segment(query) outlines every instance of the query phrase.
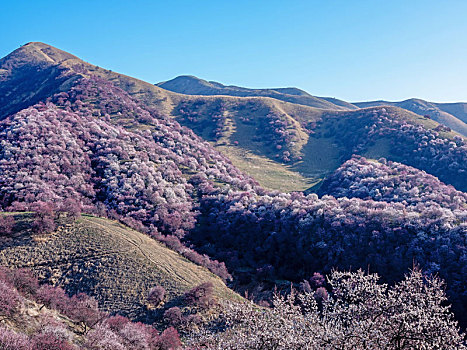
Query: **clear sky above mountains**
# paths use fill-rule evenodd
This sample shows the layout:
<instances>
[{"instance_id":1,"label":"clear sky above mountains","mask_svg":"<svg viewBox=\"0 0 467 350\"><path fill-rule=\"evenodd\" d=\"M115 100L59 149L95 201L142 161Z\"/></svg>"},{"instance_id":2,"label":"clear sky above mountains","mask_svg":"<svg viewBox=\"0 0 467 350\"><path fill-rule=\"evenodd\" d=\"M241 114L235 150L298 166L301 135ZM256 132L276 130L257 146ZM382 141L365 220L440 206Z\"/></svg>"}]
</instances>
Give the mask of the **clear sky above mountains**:
<instances>
[{"instance_id":1,"label":"clear sky above mountains","mask_svg":"<svg viewBox=\"0 0 467 350\"><path fill-rule=\"evenodd\" d=\"M11 1L3 0L0 11L0 56L4 56L21 45L31 41L42 41L74 54L94 64L154 83L184 74L192 74L204 79L249 87L277 87L296 86L318 96L330 96L352 101L380 99L395 100L417 97L438 102L467 101L467 1L398 0L324 1L246 1L143 1Z\"/></svg>"}]
</instances>

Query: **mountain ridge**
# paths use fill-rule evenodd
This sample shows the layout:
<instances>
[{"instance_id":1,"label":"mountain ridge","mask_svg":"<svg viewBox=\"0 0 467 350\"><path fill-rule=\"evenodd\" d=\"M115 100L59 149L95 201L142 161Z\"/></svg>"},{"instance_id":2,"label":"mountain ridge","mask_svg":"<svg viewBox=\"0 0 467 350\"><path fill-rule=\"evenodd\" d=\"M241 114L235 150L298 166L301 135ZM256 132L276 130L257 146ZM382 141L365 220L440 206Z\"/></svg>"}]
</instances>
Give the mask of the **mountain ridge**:
<instances>
[{"instance_id":1,"label":"mountain ridge","mask_svg":"<svg viewBox=\"0 0 467 350\"><path fill-rule=\"evenodd\" d=\"M459 316L466 315L465 281L465 196L457 193L467 190L467 143L465 138L434 120L396 106L377 106L353 110L317 108L264 96L183 95L93 65L41 43L32 43L1 61L2 74L0 87L6 96L1 111L7 116L0 121L0 206L3 211L34 212L33 227L40 232L53 231L53 220L71 211L115 219L163 242L196 264L204 266L225 280L233 277L232 287L239 291L250 290L253 296L269 294L276 284L288 289L291 280L297 288L304 279L311 283L315 273L327 273L333 268L373 268L389 283L397 282L416 260L424 271L437 272L448 282L449 295ZM255 176L268 172L279 188L268 188L245 171L252 163L249 158L258 163ZM341 165L354 155L381 160L379 167L365 161ZM283 186L294 173L301 176L293 186L287 182L289 193L284 193ZM339 187L340 182L350 184L352 188L347 196ZM317 193L303 193L312 183ZM334 185L323 182L326 178L334 179ZM7 230L11 222L0 220ZM285 88L285 92L303 93ZM9 115L11 109L21 110ZM91 276L89 284L97 280Z\"/></svg>"},{"instance_id":2,"label":"mountain ridge","mask_svg":"<svg viewBox=\"0 0 467 350\"><path fill-rule=\"evenodd\" d=\"M0 87L0 103L0 118L45 99L55 93L68 90L77 80L87 77L97 76L106 80L124 90L131 96L160 115L174 118L183 125L192 129L226 155L242 170L256 175L261 185L274 189L304 190L335 170L350 155L344 155L344 148L335 146L335 140L331 137L320 138L316 135L331 135L335 130L336 124L324 122L337 116L347 116L348 124L339 127L352 127L352 120L362 113L382 113L384 106L366 110L324 109L286 102L271 97L253 96L244 97L209 95L211 96L186 95L169 91L155 85L87 63L72 55L43 43L29 43L2 59L0 67L6 71L0 78L3 83ZM398 110L385 107L404 119L424 127L437 128L436 123L405 110ZM281 184L273 178L262 178L261 171L254 169L265 169L286 185ZM376 156L381 157L389 157L387 148L380 148ZM127 128L140 128L139 124L127 119ZM285 88L287 92L308 94L304 91L293 88ZM329 161L324 161L316 154L317 149L321 151ZM36 86L26 83L27 79L40 83ZM453 139L454 134L443 131L443 135ZM328 125L331 129L325 131L322 125ZM249 166L253 158L256 165ZM316 128L324 130L316 134ZM14 94L15 98L9 98L10 94ZM120 118L119 123L125 122Z\"/></svg>"},{"instance_id":3,"label":"mountain ridge","mask_svg":"<svg viewBox=\"0 0 467 350\"><path fill-rule=\"evenodd\" d=\"M403 101L393 102L383 100L352 103L334 98L313 96L303 90L293 87L281 88L253 89L231 85L225 85L221 83L213 81L207 81L191 75L186 75L182 76L178 76L170 80L155 84L155 85L174 92L191 95L216 95L221 96L225 95L234 96L265 96L288 102L326 109L337 110L354 110L360 108L380 106L394 106L409 110L419 115L425 116L429 116L436 121L445 125L467 137L467 103L437 103L415 98L411 98Z\"/></svg>"},{"instance_id":4,"label":"mountain ridge","mask_svg":"<svg viewBox=\"0 0 467 350\"><path fill-rule=\"evenodd\" d=\"M467 136L467 103L460 102L452 103L441 103L431 102L416 98L413 98L401 101L393 102L383 100L363 102L354 102L355 105L362 108L373 106L395 106L406 109L420 115L429 117L440 123L445 125L465 136Z\"/></svg>"},{"instance_id":5,"label":"mountain ridge","mask_svg":"<svg viewBox=\"0 0 467 350\"><path fill-rule=\"evenodd\" d=\"M221 83L213 81L207 81L191 75L179 76L173 79L155 84L155 85L174 92L191 95L222 95L246 97L268 97L277 99L282 101L305 105L312 107L337 110L352 109L356 109L356 107L348 103L336 99L316 97L311 95L305 91L294 87L280 88L253 89L232 85L225 85ZM329 100L339 101L337 105Z\"/></svg>"}]
</instances>

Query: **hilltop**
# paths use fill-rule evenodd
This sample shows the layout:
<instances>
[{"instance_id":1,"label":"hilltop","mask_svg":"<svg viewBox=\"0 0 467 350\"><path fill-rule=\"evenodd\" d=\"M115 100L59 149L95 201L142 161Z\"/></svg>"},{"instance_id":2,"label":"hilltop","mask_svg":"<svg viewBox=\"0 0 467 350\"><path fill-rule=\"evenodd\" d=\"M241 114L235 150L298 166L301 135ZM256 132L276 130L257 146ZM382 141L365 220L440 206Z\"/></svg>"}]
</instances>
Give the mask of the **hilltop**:
<instances>
[{"instance_id":1,"label":"hilltop","mask_svg":"<svg viewBox=\"0 0 467 350\"><path fill-rule=\"evenodd\" d=\"M418 125L427 130L441 131L443 136L450 140L461 135L467 136L467 126L462 120L465 116L465 106L461 104L437 104L415 99L394 103L383 101L347 104L340 100L320 98L334 103L335 106L295 100L293 104L282 104L272 101L266 103L275 109L261 107L267 102L262 99L243 107L242 100L231 101L224 95L235 96L268 96L280 101L291 101L290 96L299 97L312 96L302 90L294 88L270 89L251 89L234 86L228 86L215 82L210 82L191 76L181 76L156 85L172 91L192 95L217 95L217 104L207 102L200 96L178 109L180 116L174 113L179 122L191 128L199 135L215 144L217 148L229 156L236 165L253 176L264 186L276 189L287 190L291 189L302 190L307 186L319 187L319 181L329 175L353 153L376 158L383 157L396 161L406 161L437 176L442 176L440 170L431 170L428 164L414 163L408 158L401 158L395 149L394 141L401 138L396 135L394 139L381 135L372 135L372 145L366 144L369 137L366 133L373 126L375 114L382 115L389 114L396 123L407 123L411 125ZM267 169L269 174L275 174L276 179L262 175L259 169ZM465 181L455 180L461 190L466 188ZM440 109L457 112L458 118ZM412 149L413 145L407 144L406 147ZM279 182L289 184L280 186Z\"/></svg>"},{"instance_id":2,"label":"hilltop","mask_svg":"<svg viewBox=\"0 0 467 350\"><path fill-rule=\"evenodd\" d=\"M309 98L310 94L295 88L273 89L249 89L225 86L219 83L209 82L193 77L180 77L158 86L92 65L62 51L42 43L29 43L1 60L0 96L4 96L0 109L0 117L24 108L58 92L65 92L82 78L99 77L125 91L128 95L159 115L174 118L181 124L190 128L229 158L233 165L252 176L264 187L279 190L305 190L318 183L350 157L349 151L366 156L386 158L397 161L402 160L394 154L387 138L375 142L378 146L372 147L369 154L358 150L360 142L365 142L367 136L363 132L373 124L374 114L384 114L387 110L396 118L424 128L435 129L439 127L437 123L403 109L384 107L356 110L354 106L343 107L340 102L313 97L312 101L320 101L312 107L299 103L284 102L283 96L298 98ZM111 119L130 130L148 128L143 122L119 117ZM357 142L351 144L334 133L344 127L354 128L354 120L361 126L356 134L346 135ZM187 93L194 85L196 93L223 94L206 96L182 94L167 90L172 83ZM457 135L443 129L442 135L451 140ZM26 85L21 83L27 75L34 82ZM418 167L430 172L429 166L419 163ZM336 116L343 117L344 123L336 123ZM229 94L249 95L247 97L225 96ZM35 86L34 81L41 81L40 85ZM15 98L7 97L14 93ZM440 176L438 172L431 173Z\"/></svg>"},{"instance_id":3,"label":"hilltop","mask_svg":"<svg viewBox=\"0 0 467 350\"><path fill-rule=\"evenodd\" d=\"M447 126L453 130L467 137L467 103L436 103L414 98L398 102L380 101L358 102L353 104L361 108L380 106L396 106L413 112L419 115L428 117L438 122Z\"/></svg>"},{"instance_id":4,"label":"hilltop","mask_svg":"<svg viewBox=\"0 0 467 350\"><path fill-rule=\"evenodd\" d=\"M145 82L95 66L61 50L41 42L32 42L22 46L0 60L0 100L1 104L0 111L0 119L38 102L56 93L68 90L79 78L94 76L102 77L126 89L131 94L144 98L146 103L153 105L157 104L162 110L171 103L170 99L171 93Z\"/></svg>"},{"instance_id":5,"label":"hilltop","mask_svg":"<svg viewBox=\"0 0 467 350\"><path fill-rule=\"evenodd\" d=\"M183 94L194 95L222 95L246 97L268 97L287 102L304 105L312 107L337 110L358 109L351 104L337 99L316 97L311 95L303 90L296 88L281 88L259 89L253 89L231 85L227 86L218 82L208 81L192 76L179 76L174 79L156 84L158 86L167 90Z\"/></svg>"},{"instance_id":6,"label":"hilltop","mask_svg":"<svg viewBox=\"0 0 467 350\"><path fill-rule=\"evenodd\" d=\"M394 106L379 106L355 109L318 108L265 96L183 95L88 63L43 43L29 43L1 60L0 151L0 207L2 212L14 212L22 228L12 233L10 215L1 215L2 235L8 237L1 251L5 263L23 266L29 261L43 280L58 283L72 292L84 290L99 299L106 309L150 322L152 315L144 304L144 296L156 278L168 291L167 306L175 305L184 291L200 281L188 275L211 276L219 298L237 298L220 280L231 280L228 285L238 291L248 291L254 300L268 306L274 286L301 288L335 269L363 268L379 273L384 282L397 283L416 260L422 270L447 280L446 290L458 319L465 321L465 247L465 200L467 164L467 139L431 118ZM55 230L55 219L71 214L84 213L79 221ZM348 161L354 154L373 159L386 158L376 167L372 161ZM306 96L298 90L291 88L278 91L293 96ZM191 293L195 296L210 291L210 283ZM165 251L150 236L179 253ZM29 226L41 235L28 236ZM188 311L185 318L198 319ZM349 191L338 186L349 183ZM131 232L116 221L139 232ZM118 290L110 290L110 285L118 285ZM95 217L112 218L113 222ZM375 180L373 174L384 174Z\"/></svg>"}]
</instances>

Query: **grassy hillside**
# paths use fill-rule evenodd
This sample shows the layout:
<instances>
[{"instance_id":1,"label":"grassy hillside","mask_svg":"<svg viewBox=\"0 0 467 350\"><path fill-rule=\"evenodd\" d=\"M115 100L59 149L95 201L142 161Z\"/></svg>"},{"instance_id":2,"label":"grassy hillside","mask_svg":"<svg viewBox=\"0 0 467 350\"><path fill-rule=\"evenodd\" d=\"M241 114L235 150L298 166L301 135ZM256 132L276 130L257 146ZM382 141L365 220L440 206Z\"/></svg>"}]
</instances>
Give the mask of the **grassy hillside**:
<instances>
[{"instance_id":1,"label":"grassy hillside","mask_svg":"<svg viewBox=\"0 0 467 350\"><path fill-rule=\"evenodd\" d=\"M179 76L174 79L156 84L158 86L170 91L190 95L220 95L246 97L268 97L287 102L320 108L338 110L355 109L358 108L346 102L335 99L327 98L315 97L302 90L295 88L281 88L259 89L253 89L231 85L227 86L217 82L208 81L192 76Z\"/></svg>"},{"instance_id":2,"label":"grassy hillside","mask_svg":"<svg viewBox=\"0 0 467 350\"><path fill-rule=\"evenodd\" d=\"M464 122L465 123L467 123L467 103L436 103L436 106L443 111L452 115L453 115Z\"/></svg>"},{"instance_id":3,"label":"grassy hillside","mask_svg":"<svg viewBox=\"0 0 467 350\"><path fill-rule=\"evenodd\" d=\"M27 214L15 214L16 224L16 233L13 239L3 241L0 246L0 264L12 267L27 267L36 273L42 281L63 287L70 294L83 292L95 297L105 311L122 313L133 319L143 318L146 313L146 298L150 289L157 285L163 286L167 292L166 304L178 304L177 299L187 291L204 282L212 282L215 287L215 293L219 298L236 299L240 297L225 286L222 280L205 269L189 261L148 236L128 228L115 221L89 216L83 216L71 224L63 224L52 234L38 235L32 234L30 228L31 216Z\"/></svg>"},{"instance_id":4,"label":"grassy hillside","mask_svg":"<svg viewBox=\"0 0 467 350\"><path fill-rule=\"evenodd\" d=\"M258 155L247 149L233 145L219 145L215 148L226 155L236 167L242 170L254 178L264 187L271 189L275 189L287 192L306 190L317 182L311 177L307 177L292 167L264 156Z\"/></svg>"},{"instance_id":5,"label":"grassy hillside","mask_svg":"<svg viewBox=\"0 0 467 350\"><path fill-rule=\"evenodd\" d=\"M428 116L434 120L451 128L464 136L467 136L467 109L466 104L460 103L445 104L428 102L420 99L409 99L399 102L379 101L375 101L355 103L358 106L362 108L378 106L396 106L410 111L422 116Z\"/></svg>"},{"instance_id":6,"label":"grassy hillside","mask_svg":"<svg viewBox=\"0 0 467 350\"><path fill-rule=\"evenodd\" d=\"M21 47L0 60L0 119L7 115L18 111L42 100L56 92L67 91L75 80L87 76L96 75L111 81L135 97L142 99L151 107L157 107L163 112L170 111L172 93L148 83L92 65L70 54L49 45L39 42L31 42Z\"/></svg>"},{"instance_id":7,"label":"grassy hillside","mask_svg":"<svg viewBox=\"0 0 467 350\"><path fill-rule=\"evenodd\" d=\"M352 105L347 105L341 101L328 98L318 99L301 90L293 88L254 90L208 82L192 77L180 77L168 82L157 84L168 88L170 84L174 90L193 93L193 83L197 89L196 93L214 94L221 93L241 96L211 96L189 95L172 92L155 85L92 65L62 51L42 43L31 43L22 47L0 61L0 92L5 96L14 92L17 99L0 98L0 116L8 114L58 91L67 91L77 78L96 75L113 83L161 115L173 117L205 139L230 158L235 166L256 178L261 185L267 188L284 191L301 190L318 182L349 158L352 152L375 158L384 157L398 161L402 160L391 156L391 147L387 138L375 140L363 150L356 149L366 136L366 130L374 124L374 113L383 113L385 101L371 103L379 108L358 110ZM414 109L415 114L399 108L391 109L391 113L396 117L432 130L438 127L437 120L466 136L465 123L446 112L433 112L434 105L420 100L408 100L401 107ZM31 70L40 72L43 84L37 87L20 84ZM127 128L146 128L151 127L134 120L128 120ZM320 103L307 103L321 108L311 107L298 99L309 98ZM440 136L452 138L456 135L443 129ZM461 113L460 106L443 106L444 109L457 110ZM350 140L343 140L342 130L352 130L344 135ZM114 118L112 122L124 123L123 118ZM428 113L433 120L420 117ZM250 97L241 97L244 95L261 95ZM289 100L297 103L283 102ZM357 104L361 107L368 104Z\"/></svg>"},{"instance_id":8,"label":"grassy hillside","mask_svg":"<svg viewBox=\"0 0 467 350\"><path fill-rule=\"evenodd\" d=\"M393 148L396 140L393 136L373 134L369 143L369 130L377 123L378 115L388 114L392 120L415 126L420 126L427 130L439 130L439 125L436 121L428 119L403 109L394 107L364 109L353 111L334 111L316 110L311 113L297 113L292 116L297 123L296 130L300 131L299 135L304 135L300 142L294 143L298 157L288 163L279 158L272 147L268 149L262 146L260 142L255 142L255 130L261 130L260 126L245 125L241 120L237 122L240 127L242 137L235 138L236 133L226 134L217 141L218 149L229 157L236 166L254 177L264 186L285 191L296 190L303 190L306 186L311 187L316 184L336 169L353 154L358 154L368 157L377 159L382 157L397 161L404 161ZM440 136L451 140L458 134L443 129L439 131ZM255 157L261 157L265 162L259 163ZM413 147L402 136L407 147ZM261 168L255 167L253 163L260 164ZM290 174L297 174L298 176L290 178Z\"/></svg>"},{"instance_id":9,"label":"grassy hillside","mask_svg":"<svg viewBox=\"0 0 467 350\"><path fill-rule=\"evenodd\" d=\"M392 119L402 121L411 125L419 125L428 130L437 129L442 137L453 139L457 133L467 136L467 126L462 120L440 109L437 104L415 99L392 104L381 101L357 104L365 109L356 110L357 106L333 98L320 98L347 110L318 105L324 108L312 108L305 106L299 100L293 103L280 103L262 98L248 103L243 99L230 100L226 95L264 94L272 90L255 90L209 82L193 77L182 76L157 85L170 90L191 95L216 95L216 103L203 100L203 96L190 96L196 98L182 102L183 109L176 107L174 114L179 122L191 128L199 135L212 142L224 153L229 156L236 166L255 177L263 186L284 191L301 190L308 185L315 185L338 167L354 153L374 158L384 157L390 159L403 161L394 151L394 141L387 137L374 137L370 143L365 144L368 129L375 123L374 113L383 115L388 110ZM283 94L299 97L310 96L305 92L295 88L272 89ZM457 105L444 106L462 115L462 106ZM260 163L264 171L258 171L258 158L253 157L261 157L270 161ZM456 132L450 132L447 128L439 127L439 123L444 124ZM292 180L291 173L300 175ZM286 133L286 137L276 137L282 133ZM276 99L288 100L283 98L270 95ZM282 130L277 130L276 125L282 126ZM422 165L426 171L430 170Z\"/></svg>"},{"instance_id":10,"label":"grassy hillside","mask_svg":"<svg viewBox=\"0 0 467 350\"><path fill-rule=\"evenodd\" d=\"M183 99L174 110L173 114L180 123L190 128L203 138L209 141L230 158L234 165L252 176L264 187L285 191L302 190L307 186L315 184L335 170L354 153L375 158L383 157L400 161L393 151L390 140L385 136L375 136L375 140L359 149L359 145L367 142L369 129L377 120L379 115L390 114L391 119L432 130L440 127L437 122L401 108L393 107L379 107L348 111L340 111L326 110L262 98L236 98L224 96L196 97L190 95L190 99ZM457 134L442 128L439 135L452 140ZM286 158L285 152L291 153ZM296 174L292 181L291 174Z\"/></svg>"}]
</instances>

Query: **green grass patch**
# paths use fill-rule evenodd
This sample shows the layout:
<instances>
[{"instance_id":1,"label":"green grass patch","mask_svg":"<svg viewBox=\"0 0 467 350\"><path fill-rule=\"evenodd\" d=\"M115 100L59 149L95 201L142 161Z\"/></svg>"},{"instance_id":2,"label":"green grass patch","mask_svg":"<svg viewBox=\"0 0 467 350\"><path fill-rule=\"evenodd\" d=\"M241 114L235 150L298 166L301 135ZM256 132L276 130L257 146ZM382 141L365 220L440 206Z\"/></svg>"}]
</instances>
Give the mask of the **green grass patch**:
<instances>
[{"instance_id":1,"label":"green grass patch","mask_svg":"<svg viewBox=\"0 0 467 350\"><path fill-rule=\"evenodd\" d=\"M293 170L288 166L272 160L266 157L255 154L249 150L236 146L216 146L216 149L223 153L231 160L234 165L257 180L263 187L273 190L277 190L285 192L298 191L302 191L308 188L313 184L313 180L305 177Z\"/></svg>"}]
</instances>

